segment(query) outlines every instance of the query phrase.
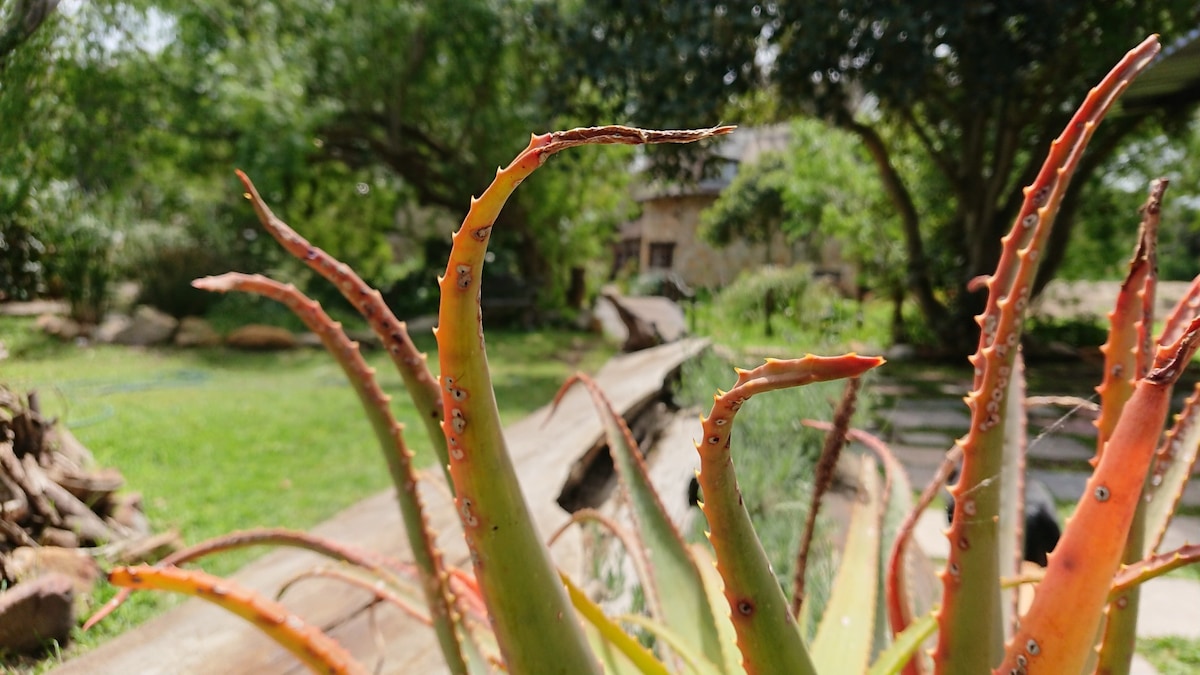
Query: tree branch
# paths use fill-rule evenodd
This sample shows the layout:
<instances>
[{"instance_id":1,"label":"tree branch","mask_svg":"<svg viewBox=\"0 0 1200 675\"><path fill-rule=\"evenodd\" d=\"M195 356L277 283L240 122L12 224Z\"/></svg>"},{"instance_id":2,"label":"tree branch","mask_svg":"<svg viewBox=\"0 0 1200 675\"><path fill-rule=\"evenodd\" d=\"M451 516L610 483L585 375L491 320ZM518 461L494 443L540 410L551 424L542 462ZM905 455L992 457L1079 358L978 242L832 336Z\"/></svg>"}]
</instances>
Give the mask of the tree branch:
<instances>
[{"instance_id":1,"label":"tree branch","mask_svg":"<svg viewBox=\"0 0 1200 675\"><path fill-rule=\"evenodd\" d=\"M35 31L42 25L57 8L60 0L17 0L7 23L0 30L0 74L6 69L9 55L32 36Z\"/></svg>"}]
</instances>

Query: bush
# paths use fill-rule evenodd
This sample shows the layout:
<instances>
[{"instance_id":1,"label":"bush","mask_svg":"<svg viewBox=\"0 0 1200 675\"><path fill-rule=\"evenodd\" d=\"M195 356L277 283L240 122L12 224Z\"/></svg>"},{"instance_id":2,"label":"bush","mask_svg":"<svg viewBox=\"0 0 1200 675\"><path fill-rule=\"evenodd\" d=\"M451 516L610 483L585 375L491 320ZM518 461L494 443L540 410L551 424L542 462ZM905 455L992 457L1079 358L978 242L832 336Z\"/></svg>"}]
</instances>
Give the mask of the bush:
<instances>
[{"instance_id":1,"label":"bush","mask_svg":"<svg viewBox=\"0 0 1200 675\"><path fill-rule=\"evenodd\" d=\"M798 265L786 268L770 266L742 273L736 281L716 296L715 303L718 312L731 320L744 323L761 323L767 336L773 335L775 318L782 315L785 321L793 324L820 312L820 308L808 297L814 281L811 268L805 265Z\"/></svg>"},{"instance_id":2,"label":"bush","mask_svg":"<svg viewBox=\"0 0 1200 675\"><path fill-rule=\"evenodd\" d=\"M102 318L109 306L109 287L114 278L113 256L119 239L115 232L93 215L83 214L74 219L66 220L61 227L51 231L45 240L47 245L45 260L46 277L50 294L62 296L68 301L71 318L84 323L96 323Z\"/></svg>"}]
</instances>

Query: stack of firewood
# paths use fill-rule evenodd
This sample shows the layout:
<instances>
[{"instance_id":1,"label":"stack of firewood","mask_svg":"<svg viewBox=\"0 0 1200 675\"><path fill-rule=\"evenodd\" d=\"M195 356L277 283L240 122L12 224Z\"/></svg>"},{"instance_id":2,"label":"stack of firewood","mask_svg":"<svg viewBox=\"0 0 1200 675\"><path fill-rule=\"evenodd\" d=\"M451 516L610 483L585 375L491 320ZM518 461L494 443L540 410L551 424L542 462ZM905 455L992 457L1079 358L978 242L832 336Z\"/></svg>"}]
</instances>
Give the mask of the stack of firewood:
<instances>
[{"instance_id":1,"label":"stack of firewood","mask_svg":"<svg viewBox=\"0 0 1200 675\"><path fill-rule=\"evenodd\" d=\"M141 497L137 492L121 491L125 481L118 470L97 467L93 455L61 424L40 414L36 392L22 396L0 385L0 584L0 649L24 651L51 637L63 642L62 630L72 625L72 606L86 600L97 572L95 559L122 564L156 560L182 545L178 532L153 533L143 510ZM62 605L67 613L50 628L37 623L48 618L48 606Z\"/></svg>"},{"instance_id":2,"label":"stack of firewood","mask_svg":"<svg viewBox=\"0 0 1200 675\"><path fill-rule=\"evenodd\" d=\"M143 511L140 494L120 491L125 482L119 471L111 468L97 468L92 454L62 425L40 415L36 392L24 397L0 386L0 550L8 551L19 546L102 547L105 557L115 559L143 558L151 552L141 548L152 533Z\"/></svg>"}]
</instances>

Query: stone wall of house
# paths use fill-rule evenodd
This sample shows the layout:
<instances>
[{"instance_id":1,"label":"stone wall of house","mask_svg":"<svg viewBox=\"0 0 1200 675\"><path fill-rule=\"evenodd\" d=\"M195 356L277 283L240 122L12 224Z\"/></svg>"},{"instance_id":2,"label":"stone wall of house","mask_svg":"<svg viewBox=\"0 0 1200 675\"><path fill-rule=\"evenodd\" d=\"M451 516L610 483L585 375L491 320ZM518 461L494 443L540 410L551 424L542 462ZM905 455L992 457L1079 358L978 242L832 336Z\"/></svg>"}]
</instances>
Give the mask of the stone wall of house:
<instances>
[{"instance_id":1,"label":"stone wall of house","mask_svg":"<svg viewBox=\"0 0 1200 675\"><path fill-rule=\"evenodd\" d=\"M677 274L688 284L694 287L714 288L728 285L745 269L766 264L789 265L802 260L801 247L788 245L781 239L768 249L762 245L750 245L743 242L735 242L726 247L717 249L706 243L698 235L700 212L715 201L715 195L685 195L681 196L660 197L643 202L643 212L639 221L641 238L639 269L644 273L669 270ZM670 246L670 267L663 268L664 251Z\"/></svg>"}]
</instances>

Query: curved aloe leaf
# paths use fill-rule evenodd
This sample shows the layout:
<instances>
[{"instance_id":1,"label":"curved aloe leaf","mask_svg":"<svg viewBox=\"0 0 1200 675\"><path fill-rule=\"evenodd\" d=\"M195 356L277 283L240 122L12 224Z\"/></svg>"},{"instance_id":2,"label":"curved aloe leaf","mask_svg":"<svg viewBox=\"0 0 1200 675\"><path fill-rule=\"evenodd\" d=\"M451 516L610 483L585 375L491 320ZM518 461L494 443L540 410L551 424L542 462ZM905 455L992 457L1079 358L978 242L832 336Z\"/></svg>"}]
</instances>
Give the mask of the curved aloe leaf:
<instances>
[{"instance_id":1,"label":"curved aloe leaf","mask_svg":"<svg viewBox=\"0 0 1200 675\"><path fill-rule=\"evenodd\" d=\"M1041 254L1068 183L1097 124L1131 79L1148 64L1160 47L1153 36L1128 53L1087 97L1050 149L1049 154L1033 183L1025 189L1025 199L1010 233L1005 236L996 272L985 283L989 293L986 308L978 318L982 331L978 348L970 360L975 369L974 385L966 400L971 414L969 433L957 442L964 448L961 475L951 492L955 499L955 510L949 531L950 553L943 579L943 602L939 615L939 637L935 658L940 672L980 674L995 666L1003 649L1003 623L1000 602L997 519L1000 509L999 477L1002 473L1005 429L1003 405L1020 337L1021 328Z\"/></svg>"},{"instance_id":2,"label":"curved aloe leaf","mask_svg":"<svg viewBox=\"0 0 1200 675\"><path fill-rule=\"evenodd\" d=\"M1200 320L1198 316L1177 344L1159 349L1151 372L1139 381L1107 445L1104 454L1054 552L1029 612L1022 618L1020 628L1008 646L999 672L1026 667L1032 673L1080 673L1092 649L1100 617L1123 554L1127 534L1139 502L1147 473L1170 402L1170 389L1200 345ZM1096 622L1079 620L1083 617L1096 617Z\"/></svg>"},{"instance_id":3,"label":"curved aloe leaf","mask_svg":"<svg viewBox=\"0 0 1200 675\"><path fill-rule=\"evenodd\" d=\"M523 498L503 433L488 367L481 320L481 281L488 240L503 206L516 187L553 154L567 148L586 144L690 142L729 132L731 127L694 131L661 132L611 126L535 135L508 167L498 170L494 181L472 205L460 229L453 235L452 249L445 273L439 281L441 296L437 337L447 444L458 513L500 648L512 673L598 673L600 666L589 646Z\"/></svg>"},{"instance_id":4,"label":"curved aloe leaf","mask_svg":"<svg viewBox=\"0 0 1200 675\"><path fill-rule=\"evenodd\" d=\"M378 385L372 368L366 364L356 343L349 340L339 324L331 319L318 303L306 297L290 284L285 285L263 276L231 273L220 276L195 280L192 284L198 288L220 292L239 291L259 294L284 304L314 332L345 372L362 404L389 468L405 528L439 643L448 666L453 673L469 673L455 622L454 600L440 551L436 548L434 535L427 521L423 504L417 489L417 473L412 461L414 455L404 442L403 426L396 421L389 405L389 398Z\"/></svg>"},{"instance_id":5,"label":"curved aloe leaf","mask_svg":"<svg viewBox=\"0 0 1200 675\"><path fill-rule=\"evenodd\" d=\"M606 646L610 646L620 653L635 670L633 672L649 675L667 675L668 671L665 665L661 662L649 651L604 614L601 608L593 602L564 574L560 573L560 577L577 612L596 632L599 640ZM601 653L607 650L601 649Z\"/></svg>"},{"instance_id":6,"label":"curved aloe leaf","mask_svg":"<svg viewBox=\"0 0 1200 675\"><path fill-rule=\"evenodd\" d=\"M628 495L638 526L634 532L646 554L649 577L643 585L649 603L661 613L655 615L678 635L690 652L697 652L713 663L722 663L724 659L712 608L709 604L697 565L679 532L668 515L657 492L651 483L645 462L628 426L593 380L585 374L577 373L564 384L555 403L575 381L582 383L588 391L604 423L609 448L622 485Z\"/></svg>"},{"instance_id":7,"label":"curved aloe leaf","mask_svg":"<svg viewBox=\"0 0 1200 675\"><path fill-rule=\"evenodd\" d=\"M717 396L709 416L702 420L704 436L696 445L702 463L698 477L704 500L701 506L709 525L709 538L715 553L717 568L725 585L724 591L746 671L752 675L784 673L802 675L816 673L798 632L786 598L771 569L740 496L730 452L730 437L736 413L747 399L758 393L820 381L857 376L882 363L884 359L850 354L837 357L808 356L788 361L770 359L752 371L738 370L738 379L733 389Z\"/></svg>"},{"instance_id":8,"label":"curved aloe leaf","mask_svg":"<svg viewBox=\"0 0 1200 675\"><path fill-rule=\"evenodd\" d=\"M1158 551L1169 524L1180 502L1200 453L1200 382L1186 400L1183 409L1176 417L1175 422L1157 453L1155 466L1148 490L1149 501L1146 505L1146 538L1142 552L1144 556Z\"/></svg>"},{"instance_id":9,"label":"curved aloe leaf","mask_svg":"<svg viewBox=\"0 0 1200 675\"><path fill-rule=\"evenodd\" d=\"M687 644L679 635L665 625L648 617L638 614L625 614L615 617L617 621L637 626L664 643L681 656L688 672L698 675L723 675L722 671L718 670L715 665L705 660L701 654L690 652Z\"/></svg>"},{"instance_id":10,"label":"curved aloe leaf","mask_svg":"<svg viewBox=\"0 0 1200 675\"><path fill-rule=\"evenodd\" d=\"M1110 601L1114 600L1129 589L1157 577L1184 566L1200 562L1200 544L1189 544L1174 550L1155 555L1131 565L1125 566L1118 572L1114 579L1110 594Z\"/></svg>"},{"instance_id":11,"label":"curved aloe leaf","mask_svg":"<svg viewBox=\"0 0 1200 675\"><path fill-rule=\"evenodd\" d=\"M873 458L863 455L860 460L859 478L860 493L852 508L845 544L824 613L811 647L812 660L821 673L863 673L869 664L874 642L875 612L878 604L880 556L884 502L877 465Z\"/></svg>"},{"instance_id":12,"label":"curved aloe leaf","mask_svg":"<svg viewBox=\"0 0 1200 675\"><path fill-rule=\"evenodd\" d=\"M1153 356L1152 349L1153 309L1157 278L1157 241L1162 199L1168 184L1168 180L1160 178L1151 182L1148 199L1141 209L1142 217L1137 248L1130 266L1130 272L1118 295L1118 308L1112 315L1115 330L1118 323L1117 314L1126 295L1133 295L1133 317L1119 321L1132 324L1135 343L1132 349L1133 375L1140 379L1146 374ZM1095 671L1101 675L1129 674L1135 649L1137 616L1140 602L1140 587L1133 587L1111 603L1105 616L1103 633ZM1147 503L1140 499L1127 537L1123 563L1133 563L1144 558Z\"/></svg>"},{"instance_id":13,"label":"curved aloe leaf","mask_svg":"<svg viewBox=\"0 0 1200 675\"><path fill-rule=\"evenodd\" d=\"M429 369L426 355L418 350L411 340L405 322L399 321L384 301L379 291L369 286L351 268L310 243L274 214L264 201L247 175L239 169L236 173L246 190L246 194L265 229L290 253L333 284L366 320L383 344L401 376L429 436L443 472L447 471L448 458L444 435L441 431L442 405L440 391Z\"/></svg>"},{"instance_id":14,"label":"curved aloe leaf","mask_svg":"<svg viewBox=\"0 0 1200 675\"><path fill-rule=\"evenodd\" d=\"M911 622L905 630L896 636L895 640L880 654L867 672L867 675L895 675L902 672L908 663L912 662L922 643L932 635L937 627L937 619L932 612L915 621Z\"/></svg>"},{"instance_id":15,"label":"curved aloe leaf","mask_svg":"<svg viewBox=\"0 0 1200 675\"><path fill-rule=\"evenodd\" d=\"M250 622L316 672L344 675L365 675L368 671L354 660L340 645L316 628L307 624L281 604L261 597L228 581L197 571L168 567L135 566L114 568L108 575L109 582L115 585L137 589L152 589L181 593L197 597L217 605Z\"/></svg>"},{"instance_id":16,"label":"curved aloe leaf","mask_svg":"<svg viewBox=\"0 0 1200 675\"><path fill-rule=\"evenodd\" d=\"M1027 416L1025 408L1025 381L1023 357L1018 349L1004 397L1004 445L1000 484L1000 509L997 522L998 534L997 548L998 564L1001 576L1011 576L1020 572L1024 557L1025 475L1027 444ZM1019 593L1015 588L1001 605L1005 640L1010 637L1017 624L1019 603Z\"/></svg>"}]
</instances>

